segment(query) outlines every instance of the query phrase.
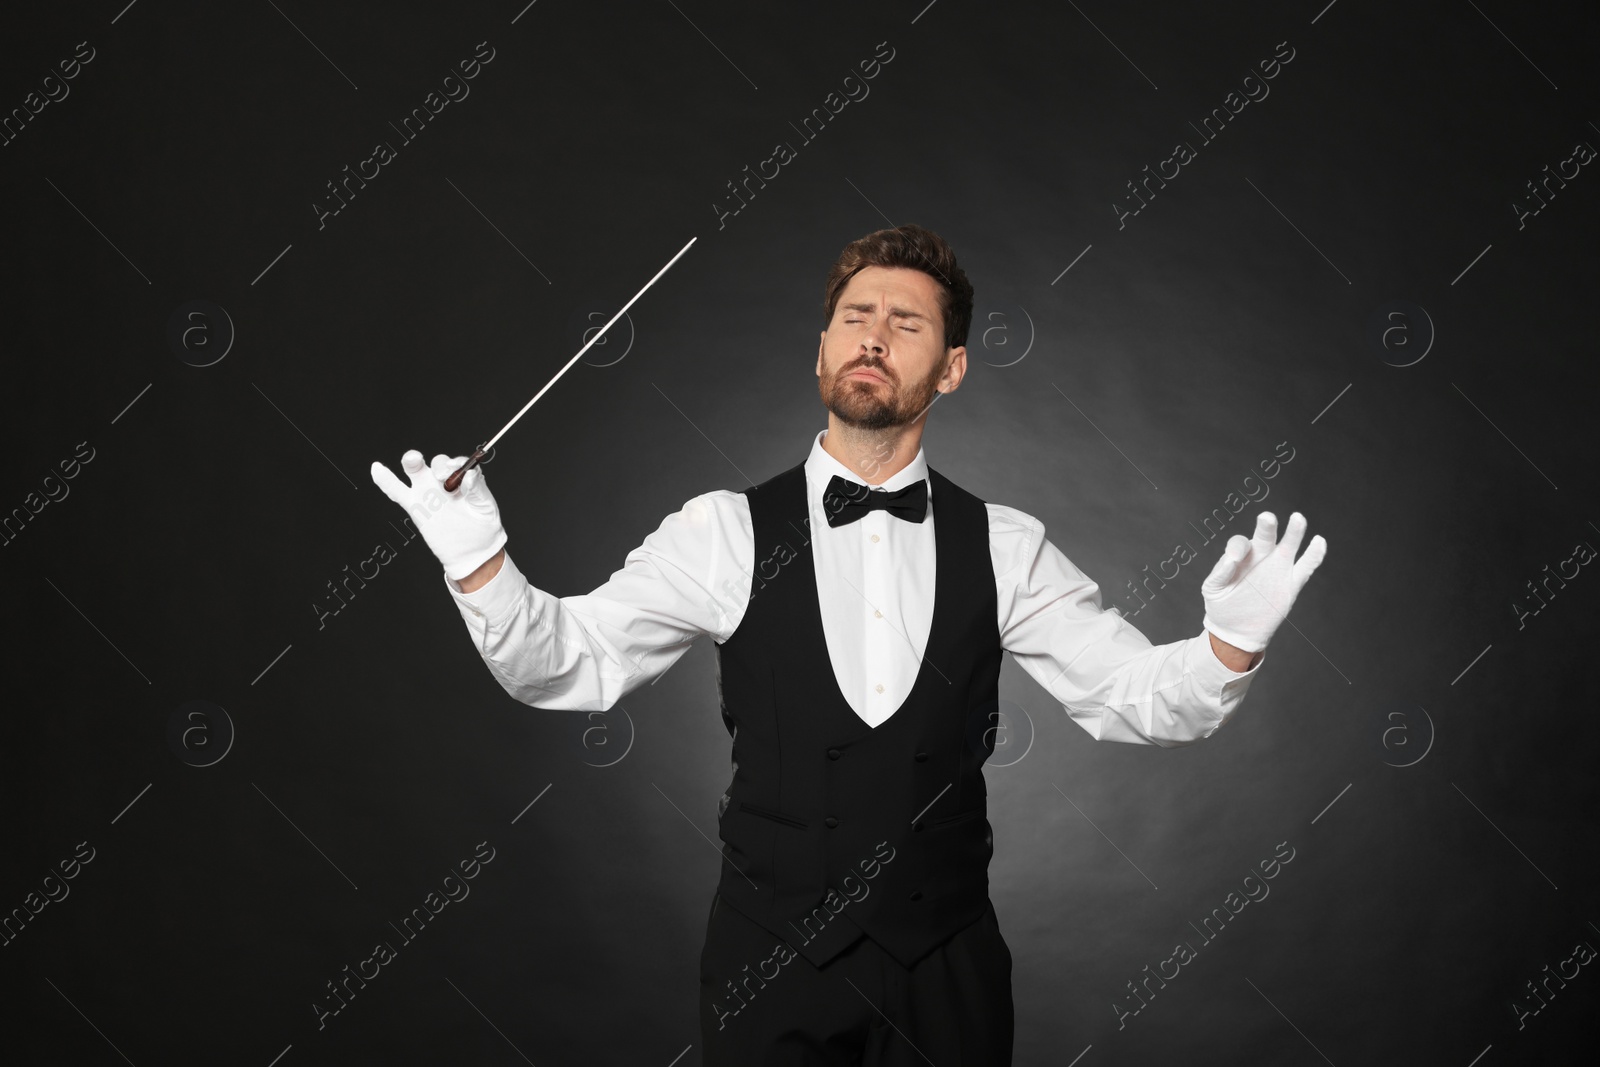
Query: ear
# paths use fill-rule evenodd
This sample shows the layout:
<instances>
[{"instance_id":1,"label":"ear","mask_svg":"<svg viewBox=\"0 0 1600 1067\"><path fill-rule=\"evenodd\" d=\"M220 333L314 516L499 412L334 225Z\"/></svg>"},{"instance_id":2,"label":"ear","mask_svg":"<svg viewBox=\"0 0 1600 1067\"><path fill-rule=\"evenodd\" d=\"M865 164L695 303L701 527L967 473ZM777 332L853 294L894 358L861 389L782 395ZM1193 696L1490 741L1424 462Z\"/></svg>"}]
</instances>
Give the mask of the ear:
<instances>
[{"instance_id":1,"label":"ear","mask_svg":"<svg viewBox=\"0 0 1600 1067\"><path fill-rule=\"evenodd\" d=\"M947 350L947 368L938 383L942 392L952 392L956 390L964 376L966 368L966 346L958 346Z\"/></svg>"},{"instance_id":2,"label":"ear","mask_svg":"<svg viewBox=\"0 0 1600 1067\"><path fill-rule=\"evenodd\" d=\"M816 374L820 379L823 369L823 353L826 337L825 329L820 335L816 367Z\"/></svg>"}]
</instances>

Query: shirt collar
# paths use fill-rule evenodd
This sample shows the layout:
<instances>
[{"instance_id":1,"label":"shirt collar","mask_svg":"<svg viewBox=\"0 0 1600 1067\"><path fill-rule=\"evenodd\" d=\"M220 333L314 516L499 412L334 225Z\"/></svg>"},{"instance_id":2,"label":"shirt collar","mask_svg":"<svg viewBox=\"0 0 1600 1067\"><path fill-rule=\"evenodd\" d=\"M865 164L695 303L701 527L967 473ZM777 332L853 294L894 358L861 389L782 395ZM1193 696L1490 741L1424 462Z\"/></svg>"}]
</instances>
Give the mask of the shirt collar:
<instances>
[{"instance_id":1,"label":"shirt collar","mask_svg":"<svg viewBox=\"0 0 1600 1067\"><path fill-rule=\"evenodd\" d=\"M869 484L863 476L841 463L824 449L822 442L828 432L825 428L817 434L805 464L806 478L814 491L813 499L820 500L831 477L835 475L859 484ZM889 491L897 490L928 478L928 467L921 444L916 455L907 466L874 488Z\"/></svg>"}]
</instances>

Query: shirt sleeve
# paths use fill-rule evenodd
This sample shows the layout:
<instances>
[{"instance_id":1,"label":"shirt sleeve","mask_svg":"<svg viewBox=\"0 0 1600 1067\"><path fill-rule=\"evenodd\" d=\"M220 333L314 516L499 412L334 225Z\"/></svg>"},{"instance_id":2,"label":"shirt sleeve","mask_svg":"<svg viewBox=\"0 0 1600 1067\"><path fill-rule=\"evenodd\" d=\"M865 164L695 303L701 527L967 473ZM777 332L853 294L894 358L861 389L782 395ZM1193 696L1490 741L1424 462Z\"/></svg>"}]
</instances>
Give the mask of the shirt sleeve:
<instances>
[{"instance_id":1,"label":"shirt sleeve","mask_svg":"<svg viewBox=\"0 0 1600 1067\"><path fill-rule=\"evenodd\" d=\"M511 696L525 704L550 709L609 710L620 698L664 674L702 633L711 633L719 643L732 635L748 606L755 541L745 495L720 490L690 499L679 511L667 516L606 582L587 594L559 598L532 585L507 553L500 571L483 586L467 594L449 577L443 579L492 675Z\"/></svg>"},{"instance_id":2,"label":"shirt sleeve","mask_svg":"<svg viewBox=\"0 0 1600 1067\"><path fill-rule=\"evenodd\" d=\"M1011 508L989 504L991 551L996 578L1002 647L1095 739L1172 747L1208 737L1236 712L1265 656L1243 674L1226 668L1211 648L1206 630L1185 640L1155 646L1120 614L1102 609L1099 587L1046 539L1041 521Z\"/></svg>"}]
</instances>

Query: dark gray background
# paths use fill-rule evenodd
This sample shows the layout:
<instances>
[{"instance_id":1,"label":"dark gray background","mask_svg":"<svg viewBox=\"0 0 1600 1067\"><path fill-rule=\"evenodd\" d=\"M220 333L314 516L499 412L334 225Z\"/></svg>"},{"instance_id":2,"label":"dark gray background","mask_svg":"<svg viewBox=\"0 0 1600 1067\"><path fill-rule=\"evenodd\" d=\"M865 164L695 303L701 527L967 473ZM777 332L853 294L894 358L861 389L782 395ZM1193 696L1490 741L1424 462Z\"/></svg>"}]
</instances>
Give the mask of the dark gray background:
<instances>
[{"instance_id":1,"label":"dark gray background","mask_svg":"<svg viewBox=\"0 0 1600 1067\"><path fill-rule=\"evenodd\" d=\"M722 3L218 4L109 1L9 11L0 36L0 108L7 114L84 40L96 58L0 152L8 354L0 509L11 515L84 440L95 456L0 552L12 607L6 649L4 914L86 840L96 857L4 947L7 1045L31 1063L698 1063L697 959L716 872L715 803L730 775L707 641L604 719L517 705L486 672L420 538L403 546L366 467L408 449L463 454L495 430L574 353L585 314L612 311L693 235L688 253L619 327L507 436L487 469L521 568L555 594L589 591L670 511L710 488L741 489L801 460L824 419L812 375L823 274L846 241L889 223L922 222L951 240L978 292L968 379L930 415L928 461L982 498L1024 509L1115 604L1281 443L1295 449L1264 507L1304 512L1330 545L1233 724L1189 749L1094 744L1014 663L1005 668L1011 766L990 768L993 899L1015 957L1018 1064L1588 1063L1600 977L1587 966L1520 1029L1511 1004L1582 941L1597 945L1592 671L1596 579L1585 569L1518 628L1527 583L1599 537L1591 440L1596 189L1590 165L1520 230L1511 204L1596 129L1593 5L1504 3L983 4L953 0L753 7ZM312 1004L483 840L497 851L470 889L319 1032ZM1113 1005L1282 841L1296 850L1270 891L1120 1030ZM323 230L311 204L483 40L494 61ZM1113 204L1283 41L1296 57L1148 206L1119 229ZM1133 621L1158 644L1197 633L1215 542ZM213 366L167 343L169 317L192 299L224 307L238 337ZM884 40L895 57L811 144L791 129ZM383 539L399 556L319 630L314 603ZM713 203L784 140L799 156L719 230ZM220 762L221 715L185 749L168 743L168 720L191 699L222 707L237 736ZM1424 320L1403 319L1412 348L1377 345L1368 320L1394 300L1422 307L1438 335L1423 360Z\"/></svg>"}]
</instances>

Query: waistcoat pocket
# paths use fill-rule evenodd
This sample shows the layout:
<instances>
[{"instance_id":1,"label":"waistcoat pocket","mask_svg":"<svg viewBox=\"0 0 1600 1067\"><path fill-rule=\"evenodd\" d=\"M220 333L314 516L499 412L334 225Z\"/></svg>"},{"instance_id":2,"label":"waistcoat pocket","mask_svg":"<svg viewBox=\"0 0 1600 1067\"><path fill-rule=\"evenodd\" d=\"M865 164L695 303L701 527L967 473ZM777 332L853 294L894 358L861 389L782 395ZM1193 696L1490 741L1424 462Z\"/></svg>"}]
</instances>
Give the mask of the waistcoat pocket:
<instances>
[{"instance_id":1,"label":"waistcoat pocket","mask_svg":"<svg viewBox=\"0 0 1600 1067\"><path fill-rule=\"evenodd\" d=\"M807 823L794 817L781 812L753 805L740 800L741 810L768 820L803 830L809 828Z\"/></svg>"},{"instance_id":2,"label":"waistcoat pocket","mask_svg":"<svg viewBox=\"0 0 1600 1067\"><path fill-rule=\"evenodd\" d=\"M930 827L941 827L957 823L982 815L985 809L981 808L975 808L970 810L940 817L936 819L930 819L926 824Z\"/></svg>"}]
</instances>

